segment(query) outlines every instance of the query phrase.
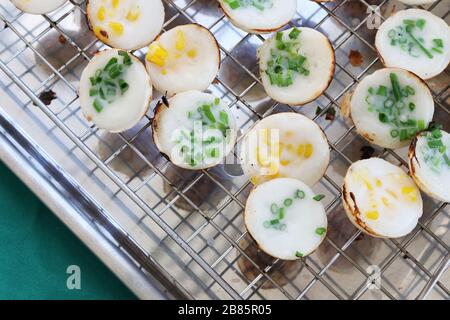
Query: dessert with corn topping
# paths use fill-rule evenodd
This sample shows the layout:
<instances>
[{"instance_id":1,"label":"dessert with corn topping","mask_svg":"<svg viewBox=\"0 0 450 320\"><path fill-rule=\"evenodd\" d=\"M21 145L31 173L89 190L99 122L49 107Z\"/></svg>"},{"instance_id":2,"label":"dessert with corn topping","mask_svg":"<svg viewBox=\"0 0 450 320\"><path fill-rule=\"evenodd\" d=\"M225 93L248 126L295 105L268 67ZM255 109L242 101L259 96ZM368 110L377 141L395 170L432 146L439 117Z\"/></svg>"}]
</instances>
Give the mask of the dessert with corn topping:
<instances>
[{"instance_id":1,"label":"dessert with corn topping","mask_svg":"<svg viewBox=\"0 0 450 320\"><path fill-rule=\"evenodd\" d=\"M51 12L55 10L64 4L69 0L10 0L18 9L28 13L35 14L46 14Z\"/></svg>"},{"instance_id":2,"label":"dessert with corn topping","mask_svg":"<svg viewBox=\"0 0 450 320\"><path fill-rule=\"evenodd\" d=\"M161 30L164 22L164 7L161 0L89 0L87 6L87 15L90 26L97 38L106 44L114 48L129 50L135 50L144 47L154 40Z\"/></svg>"},{"instance_id":3,"label":"dessert with corn topping","mask_svg":"<svg viewBox=\"0 0 450 320\"><path fill-rule=\"evenodd\" d=\"M450 134L444 131L438 126L433 127L417 135L411 145L409 152L409 166L411 175L419 187L427 194L435 199L446 202L450 202Z\"/></svg>"},{"instance_id":4,"label":"dessert with corn topping","mask_svg":"<svg viewBox=\"0 0 450 320\"><path fill-rule=\"evenodd\" d=\"M155 41L149 46L146 58L146 66L156 89L162 93L166 93L170 96L176 93L191 90L205 90L213 81L218 73L220 62L220 54L218 45L213 35L208 29L196 24L189 24L178 26L164 33Z\"/></svg>"},{"instance_id":5,"label":"dessert with corn topping","mask_svg":"<svg viewBox=\"0 0 450 320\"><path fill-rule=\"evenodd\" d=\"M268 33L279 29L288 23L295 15L297 8L297 0L218 0L223 10L232 23L243 30L253 33Z\"/></svg>"},{"instance_id":6,"label":"dessert with corn topping","mask_svg":"<svg viewBox=\"0 0 450 320\"><path fill-rule=\"evenodd\" d=\"M172 163L182 168L193 170L206 169L223 162L224 158L231 152L236 140L236 126L234 117L225 103L220 99L210 94L197 91L188 91L178 94L157 105L153 122L153 135L155 143L160 151L168 156Z\"/></svg>"},{"instance_id":7,"label":"dessert with corn topping","mask_svg":"<svg viewBox=\"0 0 450 320\"><path fill-rule=\"evenodd\" d=\"M296 178L311 186L321 179L328 167L330 155L327 138L321 129L315 122L304 116L296 113L279 113L263 119L248 133L243 142L241 152L241 163L244 173L251 178L252 183L256 185L275 178L285 177Z\"/></svg>"},{"instance_id":8,"label":"dessert with corn topping","mask_svg":"<svg viewBox=\"0 0 450 320\"><path fill-rule=\"evenodd\" d=\"M316 99L327 89L333 78L335 68L334 51L327 37L318 31L310 28L294 28L277 33L273 37L265 41L258 51L258 55L260 66L260 71L262 82L267 94L276 101L290 105L300 105L308 103Z\"/></svg>"},{"instance_id":9,"label":"dessert with corn topping","mask_svg":"<svg viewBox=\"0 0 450 320\"><path fill-rule=\"evenodd\" d=\"M380 158L371 158L353 163L348 170L344 180L343 193L343 204L348 217L353 224L367 234L377 237L396 238L404 236L411 232L417 224L423 210L423 205L420 192L412 179L400 168Z\"/></svg>"},{"instance_id":10,"label":"dessert with corn topping","mask_svg":"<svg viewBox=\"0 0 450 320\"><path fill-rule=\"evenodd\" d=\"M298 180L290 178L279 178L264 183L254 188L247 199L244 216L245 224L248 231L257 243L260 249L273 257L285 260L295 260L311 254L321 243L326 236L327 228L327 218L324 207L321 201L325 196L314 194L310 187Z\"/></svg>"},{"instance_id":11,"label":"dessert with corn topping","mask_svg":"<svg viewBox=\"0 0 450 320\"><path fill-rule=\"evenodd\" d=\"M82 111L87 120L94 123L97 127L113 132L119 132L130 129L138 123L147 111L151 100L152 92L152 87L150 79L143 64L135 57L127 52L114 49L98 52L84 70L81 76L79 87L80 102Z\"/></svg>"},{"instance_id":12,"label":"dessert with corn topping","mask_svg":"<svg viewBox=\"0 0 450 320\"><path fill-rule=\"evenodd\" d=\"M359 134L372 143L385 148L399 148L409 145L416 133L427 128L434 115L434 102L430 90L422 80L412 73L402 69L387 68L379 70L363 79L357 86L352 96L344 102L342 107L345 113L349 114L353 121Z\"/></svg>"}]
</instances>

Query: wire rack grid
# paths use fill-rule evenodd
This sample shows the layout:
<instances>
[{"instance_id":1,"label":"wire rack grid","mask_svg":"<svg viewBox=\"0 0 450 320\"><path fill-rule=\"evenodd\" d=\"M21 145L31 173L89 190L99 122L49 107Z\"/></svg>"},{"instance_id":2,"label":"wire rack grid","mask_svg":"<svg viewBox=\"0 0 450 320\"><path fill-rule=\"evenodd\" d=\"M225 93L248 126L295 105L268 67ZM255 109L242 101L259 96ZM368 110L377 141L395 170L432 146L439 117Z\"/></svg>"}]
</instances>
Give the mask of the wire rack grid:
<instances>
[{"instance_id":1,"label":"wire rack grid","mask_svg":"<svg viewBox=\"0 0 450 320\"><path fill-rule=\"evenodd\" d=\"M242 217L246 198L251 187L249 181L229 168L221 167L199 172L188 172L176 168L156 151L151 141L151 114L146 115L137 128L121 134L108 134L88 124L82 117L78 103L77 86L81 71L96 51L106 48L87 29L84 16L86 1L73 0L54 13L32 18L14 9L7 0L0 0L0 19L6 26L0 33L0 68L6 77L0 78L5 94L29 114L43 128L48 139L56 140L65 157L70 156L77 164L73 167L64 168L104 209L115 227L123 232L123 238L115 239L117 246L129 256L145 274L156 269L164 283L175 297L227 299L410 299L430 297L448 300L450 278L446 271L449 255L449 212L447 203L439 203L425 196L425 212L416 229L409 235L400 239L375 239L365 236L346 220L341 203L342 178L347 168L360 157L366 143L356 134L354 126L339 115L339 102L366 75L381 67L373 42L375 31L367 28L372 19L384 20L390 11L402 8L402 4L388 0L380 1L347 0L324 3L300 0L298 12L291 25L312 27L326 34L332 43L336 53L336 73L330 88L314 102L302 107L280 105L266 97L259 78L255 51L267 36L248 34L234 27L221 12L216 1L196 0L164 0L166 15L164 30L186 23L198 23L208 28L218 40L221 52L221 69L210 91L225 100L236 115L242 133L238 140L238 147L246 133L261 119L271 114L286 111L302 113L317 122L327 134L332 155L329 169L314 190L327 195L326 208L330 223L330 231L324 244L316 253L297 262L287 262L270 258L259 251L245 230ZM449 70L430 84L436 104L436 117L449 129ZM405 150L385 150L374 148L374 155L381 157L407 170ZM440 0L426 8L447 21L450 13L448 1ZM42 95L49 90L56 92L56 99L48 106L41 101ZM352 50L361 53L363 60L357 65L351 63L348 53ZM381 274L381 285L374 291L371 286L374 269ZM145 50L139 50L133 53L143 60ZM331 110L337 110L336 119L329 119ZM41 145L52 154L46 141L39 141ZM86 176L78 176L78 171L86 171ZM102 228L105 222L95 221Z\"/></svg>"}]
</instances>

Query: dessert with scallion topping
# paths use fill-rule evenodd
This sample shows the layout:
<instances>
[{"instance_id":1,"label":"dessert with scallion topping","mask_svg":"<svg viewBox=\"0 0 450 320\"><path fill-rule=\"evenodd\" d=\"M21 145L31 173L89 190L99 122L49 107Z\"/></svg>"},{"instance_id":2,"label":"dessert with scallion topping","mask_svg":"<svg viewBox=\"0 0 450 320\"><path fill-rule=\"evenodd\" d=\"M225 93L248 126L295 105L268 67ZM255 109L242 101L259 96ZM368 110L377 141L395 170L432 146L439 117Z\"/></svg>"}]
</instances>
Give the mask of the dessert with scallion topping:
<instances>
[{"instance_id":1,"label":"dessert with scallion topping","mask_svg":"<svg viewBox=\"0 0 450 320\"><path fill-rule=\"evenodd\" d=\"M113 49L100 52L96 54L83 71L80 81L79 88L79 92L81 108L84 115L88 121L92 121L97 127L113 132L120 132L130 129L138 123L147 111L151 100L152 92L152 87L150 79L143 64L135 57L131 54L125 51Z\"/></svg>"},{"instance_id":2,"label":"dessert with scallion topping","mask_svg":"<svg viewBox=\"0 0 450 320\"><path fill-rule=\"evenodd\" d=\"M418 132L426 129L433 118L434 110L434 102L430 90L422 80L412 73L402 69L387 68L379 70L363 79L357 86L351 98L343 104L342 109L348 110L357 130L365 139L374 144L386 148L398 148L407 146Z\"/></svg>"},{"instance_id":3,"label":"dessert with scallion topping","mask_svg":"<svg viewBox=\"0 0 450 320\"><path fill-rule=\"evenodd\" d=\"M267 117L262 120L248 132L242 144L241 151L241 165L244 172L251 180L252 184L257 185L272 179L284 177L296 178L311 186L322 178L329 164L330 154L328 141L322 130L315 122L304 116L296 113L279 113Z\"/></svg>"},{"instance_id":4,"label":"dessert with scallion topping","mask_svg":"<svg viewBox=\"0 0 450 320\"><path fill-rule=\"evenodd\" d=\"M277 32L273 37L267 40L258 50L258 56L260 64L260 73L263 85L268 95L276 101L290 105L300 105L305 104L314 100L318 97L327 89L333 78L335 67L334 51L327 37L318 31L310 28L293 28L281 32Z\"/></svg>"},{"instance_id":5,"label":"dessert with scallion topping","mask_svg":"<svg viewBox=\"0 0 450 320\"><path fill-rule=\"evenodd\" d=\"M265 33L272 32L279 29L288 23L295 15L297 8L297 0L218 0L223 10L232 23L241 29L253 33Z\"/></svg>"},{"instance_id":6,"label":"dessert with scallion topping","mask_svg":"<svg viewBox=\"0 0 450 320\"><path fill-rule=\"evenodd\" d=\"M170 96L180 92L191 90L206 90L214 80L218 72L220 64L220 53L218 45L213 35L208 29L196 24L188 24L186 25L178 26L164 33L159 37L149 46L146 58L146 66L155 87L159 91Z\"/></svg>"},{"instance_id":7,"label":"dessert with scallion topping","mask_svg":"<svg viewBox=\"0 0 450 320\"><path fill-rule=\"evenodd\" d=\"M385 66L402 68L410 71L416 74L423 79L429 79L438 75L449 65L450 59L450 28L444 20L425 10L415 9L399 11L386 20L381 26L377 33L375 43L378 52Z\"/></svg>"},{"instance_id":8,"label":"dessert with scallion topping","mask_svg":"<svg viewBox=\"0 0 450 320\"><path fill-rule=\"evenodd\" d=\"M146 46L161 32L165 16L164 7L161 0L88 0L86 8L88 22L92 30L97 38L106 44L114 48L128 50L136 50Z\"/></svg>"},{"instance_id":9,"label":"dessert with scallion topping","mask_svg":"<svg viewBox=\"0 0 450 320\"><path fill-rule=\"evenodd\" d=\"M450 202L450 134L442 130L440 126L433 126L428 130L421 133L413 140L409 152L409 166L411 175L420 189L435 199L446 202Z\"/></svg>"},{"instance_id":10,"label":"dessert with scallion topping","mask_svg":"<svg viewBox=\"0 0 450 320\"><path fill-rule=\"evenodd\" d=\"M244 219L247 230L257 243L261 250L273 257L285 260L295 260L307 256L316 250L326 236L327 228L327 218L322 201L324 195L320 194L316 195L307 185L299 180L288 178L279 178L264 183L254 188L251 192L246 203Z\"/></svg>"},{"instance_id":11,"label":"dessert with scallion topping","mask_svg":"<svg viewBox=\"0 0 450 320\"><path fill-rule=\"evenodd\" d=\"M357 228L374 237L396 238L405 236L415 228L423 211L423 204L420 192L413 180L400 168L380 158L371 158L353 163L348 170L344 180L343 193L343 204L349 219Z\"/></svg>"},{"instance_id":12,"label":"dessert with scallion topping","mask_svg":"<svg viewBox=\"0 0 450 320\"><path fill-rule=\"evenodd\" d=\"M160 102L156 108L153 124L153 136L156 145L161 152L169 157L172 163L182 168L193 170L198 170L212 167L223 162L224 158L231 152L236 140L236 126L234 117L226 104L220 99L210 94L197 91L187 91L176 95L164 102Z\"/></svg>"},{"instance_id":13,"label":"dessert with scallion topping","mask_svg":"<svg viewBox=\"0 0 450 320\"><path fill-rule=\"evenodd\" d=\"M57 9L69 1L67 0L10 0L18 9L31 14L46 14L51 12Z\"/></svg>"}]
</instances>

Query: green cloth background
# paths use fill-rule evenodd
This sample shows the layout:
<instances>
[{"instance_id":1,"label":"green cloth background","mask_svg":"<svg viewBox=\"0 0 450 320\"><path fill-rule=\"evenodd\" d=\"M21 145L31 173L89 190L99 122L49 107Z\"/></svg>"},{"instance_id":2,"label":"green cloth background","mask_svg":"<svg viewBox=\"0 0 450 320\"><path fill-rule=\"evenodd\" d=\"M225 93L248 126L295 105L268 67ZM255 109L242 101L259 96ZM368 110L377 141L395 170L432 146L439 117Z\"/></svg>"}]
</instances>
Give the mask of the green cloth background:
<instances>
[{"instance_id":1,"label":"green cloth background","mask_svg":"<svg viewBox=\"0 0 450 320\"><path fill-rule=\"evenodd\" d=\"M69 229L0 161L0 299L135 299L135 297ZM65 272L70 265L78 265L81 270L81 290L69 290L66 285L67 279L70 275Z\"/></svg>"}]
</instances>

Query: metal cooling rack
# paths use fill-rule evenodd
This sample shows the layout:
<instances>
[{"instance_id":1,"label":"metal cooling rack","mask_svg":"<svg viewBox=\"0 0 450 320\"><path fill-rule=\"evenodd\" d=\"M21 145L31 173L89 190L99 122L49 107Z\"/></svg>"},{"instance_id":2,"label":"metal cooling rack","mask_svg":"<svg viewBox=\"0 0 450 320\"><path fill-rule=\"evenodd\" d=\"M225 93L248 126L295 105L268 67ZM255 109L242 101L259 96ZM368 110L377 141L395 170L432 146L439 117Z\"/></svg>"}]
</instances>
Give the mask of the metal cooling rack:
<instances>
[{"instance_id":1,"label":"metal cooling rack","mask_svg":"<svg viewBox=\"0 0 450 320\"><path fill-rule=\"evenodd\" d=\"M0 137L15 150L16 160L21 159L48 183L34 184L34 189L43 191L41 197L50 206L58 193L77 213L69 225L74 230L86 221L95 230L94 237L80 236L125 283L141 297L231 299L450 299L450 275L447 271L449 261L450 215L449 205L424 197L424 214L417 228L409 235L400 239L376 239L365 236L347 221L340 201L342 180L348 167L361 157L361 150L367 145L356 133L353 125L339 116L339 105L344 96L366 75L382 67L373 47L375 31L366 26L405 6L393 1L347 0L323 3L300 1L297 15L291 24L317 28L329 37L336 51L336 72L334 81L323 96L304 107L291 107L275 103L265 95L258 76L256 49L266 37L248 34L234 27L221 12L215 0L164 0L166 11L165 30L190 22L202 24L213 32L220 44L222 65L218 77L208 90L226 100L235 114L243 133L238 140L261 119L270 114L283 111L299 112L313 119L324 129L330 141L331 162L324 178L313 189L326 195L326 206L330 227L327 237L320 249L302 261L290 262L275 260L258 251L245 230L242 216L246 198L251 187L247 179L239 175L239 166L220 167L200 172L188 172L176 168L159 155L152 143L150 126L152 114L148 114L135 129L121 134L109 134L88 125L81 115L76 88L81 72L94 52L105 47L87 30L84 0L72 0L62 8L48 15L32 16L16 10L8 0L0 0L0 30L2 22L6 25L0 32ZM449 87L450 72L446 72L429 82L436 102L436 119L443 123L446 130L450 130ZM407 170L405 150L384 150L375 148L373 153ZM426 8L449 22L450 1L440 0ZM364 57L359 65L349 63L349 50L358 51ZM49 89L57 94L51 105L45 105L40 98ZM374 291L371 286L375 269L381 274L381 285ZM325 118L332 108L337 110L337 118L331 121ZM70 209L55 212L65 221ZM98 247L105 242L111 248L106 254ZM134 53L143 60L145 49ZM146 285L157 288L153 291L143 290ZM19 167L16 172L27 171Z\"/></svg>"}]
</instances>

